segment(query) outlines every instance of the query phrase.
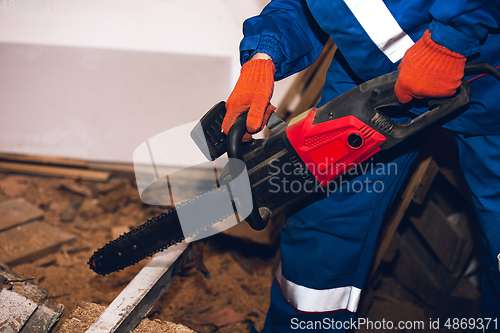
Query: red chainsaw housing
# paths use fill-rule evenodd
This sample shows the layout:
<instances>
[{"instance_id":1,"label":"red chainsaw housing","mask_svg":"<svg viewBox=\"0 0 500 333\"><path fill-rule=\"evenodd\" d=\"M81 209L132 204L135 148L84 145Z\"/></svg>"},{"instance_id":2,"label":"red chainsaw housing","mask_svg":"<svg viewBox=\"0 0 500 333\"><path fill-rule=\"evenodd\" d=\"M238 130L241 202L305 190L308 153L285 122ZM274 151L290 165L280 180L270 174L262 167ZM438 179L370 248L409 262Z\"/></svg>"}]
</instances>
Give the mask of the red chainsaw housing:
<instances>
[{"instance_id":1,"label":"red chainsaw housing","mask_svg":"<svg viewBox=\"0 0 500 333\"><path fill-rule=\"evenodd\" d=\"M323 187L332 181L379 151L381 146L386 140L385 136L373 129L353 115L342 117L314 125L313 124L317 109L312 108L303 116L296 120L292 120L286 130L287 138L309 170Z\"/></svg>"}]
</instances>

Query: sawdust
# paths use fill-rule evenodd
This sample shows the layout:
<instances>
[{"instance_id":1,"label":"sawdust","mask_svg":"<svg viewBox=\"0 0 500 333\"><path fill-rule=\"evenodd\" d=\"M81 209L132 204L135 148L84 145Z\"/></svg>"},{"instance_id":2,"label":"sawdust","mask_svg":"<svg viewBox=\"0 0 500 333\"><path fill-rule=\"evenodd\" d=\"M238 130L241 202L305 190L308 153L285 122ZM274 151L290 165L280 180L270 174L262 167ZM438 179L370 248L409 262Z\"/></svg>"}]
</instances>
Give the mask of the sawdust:
<instances>
[{"instance_id":1,"label":"sawdust","mask_svg":"<svg viewBox=\"0 0 500 333\"><path fill-rule=\"evenodd\" d=\"M59 330L59 333L84 333L97 319L105 309L107 307L92 303L82 303L77 304L77 308L73 310L66 321L62 324ZM193 333L192 330L182 325L166 322L156 319L152 321L146 318L134 329L132 333Z\"/></svg>"}]
</instances>

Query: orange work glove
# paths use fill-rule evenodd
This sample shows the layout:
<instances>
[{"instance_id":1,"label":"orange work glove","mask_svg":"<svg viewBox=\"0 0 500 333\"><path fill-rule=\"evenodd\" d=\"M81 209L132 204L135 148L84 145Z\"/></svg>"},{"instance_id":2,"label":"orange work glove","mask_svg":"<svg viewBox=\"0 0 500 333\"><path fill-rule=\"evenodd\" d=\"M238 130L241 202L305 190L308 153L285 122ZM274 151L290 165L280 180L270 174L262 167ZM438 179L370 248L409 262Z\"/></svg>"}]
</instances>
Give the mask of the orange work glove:
<instances>
[{"instance_id":1,"label":"orange work glove","mask_svg":"<svg viewBox=\"0 0 500 333\"><path fill-rule=\"evenodd\" d=\"M403 103L408 103L413 98L421 99L424 98L441 98L451 96L461 84L461 80L464 75L465 57L442 46L432 40L428 29L422 38L407 50L399 66L400 73L395 86L395 93L398 100Z\"/></svg>"},{"instance_id":2,"label":"orange work glove","mask_svg":"<svg viewBox=\"0 0 500 333\"><path fill-rule=\"evenodd\" d=\"M255 59L249 61L242 66L240 76L231 94L226 102L226 107L227 111L222 125L222 129L224 133L228 134L229 130L239 115L248 110L247 123L247 129L248 133L244 136L243 141L249 141L252 137L249 133L256 133L263 129L270 115L276 108L269 103L273 93L275 68L273 60Z\"/></svg>"}]
</instances>

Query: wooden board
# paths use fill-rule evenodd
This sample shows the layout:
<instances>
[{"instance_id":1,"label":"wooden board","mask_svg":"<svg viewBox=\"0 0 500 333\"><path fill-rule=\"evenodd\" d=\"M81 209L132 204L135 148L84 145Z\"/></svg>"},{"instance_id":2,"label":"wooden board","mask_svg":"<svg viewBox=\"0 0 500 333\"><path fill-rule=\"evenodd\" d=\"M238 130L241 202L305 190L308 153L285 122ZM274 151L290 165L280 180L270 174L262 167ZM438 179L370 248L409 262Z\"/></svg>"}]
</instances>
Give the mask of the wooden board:
<instances>
[{"instance_id":1,"label":"wooden board","mask_svg":"<svg viewBox=\"0 0 500 333\"><path fill-rule=\"evenodd\" d=\"M40 209L27 201L23 198L16 198L16 199L5 201L0 203L0 231L5 230L41 217L44 215L44 212Z\"/></svg>"},{"instance_id":2,"label":"wooden board","mask_svg":"<svg viewBox=\"0 0 500 333\"><path fill-rule=\"evenodd\" d=\"M114 172L127 173L134 174L135 172L134 165L130 163L111 163L97 162L89 161L88 163L87 161L88 167L89 169Z\"/></svg>"},{"instance_id":3,"label":"wooden board","mask_svg":"<svg viewBox=\"0 0 500 333\"><path fill-rule=\"evenodd\" d=\"M465 241L460 233L447 219L437 206L430 200L420 212L409 215L409 219L444 265L450 272L455 270L460 258L464 255Z\"/></svg>"},{"instance_id":4,"label":"wooden board","mask_svg":"<svg viewBox=\"0 0 500 333\"><path fill-rule=\"evenodd\" d=\"M36 303L17 293L3 288L0 293L0 302L2 309L0 312L0 332L14 333L19 332L38 306Z\"/></svg>"},{"instance_id":5,"label":"wooden board","mask_svg":"<svg viewBox=\"0 0 500 333\"><path fill-rule=\"evenodd\" d=\"M442 273L438 264L431 262L424 254L413 249L411 245L403 238L400 244L400 255L394 269L394 274L400 283L431 306L435 307L439 305L441 301L445 299L446 291L444 284L446 277Z\"/></svg>"},{"instance_id":6,"label":"wooden board","mask_svg":"<svg viewBox=\"0 0 500 333\"><path fill-rule=\"evenodd\" d=\"M401 221L414 197L415 193L418 193L418 189L423 180L427 179L426 174L429 167L432 161L432 157L429 153L428 149L423 149L420 153L411 170L405 183L400 191L403 191L403 194L398 194L398 198L395 205L391 208L387 218L386 223L381 229L379 234L378 243L369 275L369 278L373 277L387 251L391 244L392 239L398 228Z\"/></svg>"},{"instance_id":7,"label":"wooden board","mask_svg":"<svg viewBox=\"0 0 500 333\"><path fill-rule=\"evenodd\" d=\"M53 302L47 299L43 304L40 304L23 327L19 333L39 333L52 332L52 330L56 325L62 315L64 309L64 305Z\"/></svg>"},{"instance_id":8,"label":"wooden board","mask_svg":"<svg viewBox=\"0 0 500 333\"><path fill-rule=\"evenodd\" d=\"M30 223L18 226L7 230L0 233L0 261L10 266L13 266L35 260L55 251L63 244L67 243L74 240L76 236L62 231L44 222L35 221Z\"/></svg>"},{"instance_id":9,"label":"wooden board","mask_svg":"<svg viewBox=\"0 0 500 333\"><path fill-rule=\"evenodd\" d=\"M449 299L446 302L441 310L443 314L441 318L468 318L479 317L481 304L481 295L478 289L474 286L471 283L466 277L462 277L450 295Z\"/></svg>"},{"instance_id":10,"label":"wooden board","mask_svg":"<svg viewBox=\"0 0 500 333\"><path fill-rule=\"evenodd\" d=\"M67 205L60 215L60 220L63 222L73 222L76 217L82 204L83 204L84 198L81 196L73 196L75 197L71 197Z\"/></svg>"},{"instance_id":11,"label":"wooden board","mask_svg":"<svg viewBox=\"0 0 500 333\"><path fill-rule=\"evenodd\" d=\"M58 157L50 156L32 155L18 154L4 153L0 153L0 160L15 162L26 162L30 163L43 164L65 166L70 166L83 168L87 168L88 166L86 161L78 159L73 159Z\"/></svg>"},{"instance_id":12,"label":"wooden board","mask_svg":"<svg viewBox=\"0 0 500 333\"><path fill-rule=\"evenodd\" d=\"M142 320L174 280L177 275L187 263L192 261L192 255L191 246L183 242L171 247L155 255L151 260L115 299L94 323L88 329L85 333L122 333L131 332Z\"/></svg>"},{"instance_id":13,"label":"wooden board","mask_svg":"<svg viewBox=\"0 0 500 333\"><path fill-rule=\"evenodd\" d=\"M4 270L0 267L0 279L9 281L0 294L0 332L5 333L9 332L30 333L41 333L52 332L51 330L57 323L64 309L63 305L48 299L48 291L33 283L30 279L26 279L12 272ZM6 321L5 316L9 318Z\"/></svg>"},{"instance_id":14,"label":"wooden board","mask_svg":"<svg viewBox=\"0 0 500 333\"><path fill-rule=\"evenodd\" d=\"M4 162L0 162L0 171L39 175L44 176L62 177L63 178L79 179L95 181L107 181L110 175L109 172L72 168L31 164Z\"/></svg>"},{"instance_id":15,"label":"wooden board","mask_svg":"<svg viewBox=\"0 0 500 333\"><path fill-rule=\"evenodd\" d=\"M431 159L425 173L422 178L415 190L413 197L413 202L418 204L422 204L425 198L430 187L436 176L439 171L439 167L437 163L432 159Z\"/></svg>"}]
</instances>

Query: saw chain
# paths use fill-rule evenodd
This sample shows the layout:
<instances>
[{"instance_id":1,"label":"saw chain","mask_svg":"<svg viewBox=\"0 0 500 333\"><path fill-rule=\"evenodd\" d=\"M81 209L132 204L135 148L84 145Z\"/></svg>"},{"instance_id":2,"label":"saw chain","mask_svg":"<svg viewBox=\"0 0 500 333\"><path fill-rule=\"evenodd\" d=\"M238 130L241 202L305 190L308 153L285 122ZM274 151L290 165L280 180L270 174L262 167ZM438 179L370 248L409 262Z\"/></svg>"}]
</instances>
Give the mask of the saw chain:
<instances>
[{"instance_id":1,"label":"saw chain","mask_svg":"<svg viewBox=\"0 0 500 333\"><path fill-rule=\"evenodd\" d=\"M174 207L159 215L108 243L105 246L94 252L88 262L89 267L95 272L99 274L104 275L121 270L153 255L176 244L181 242L187 238L194 237L208 228L230 217L235 212L222 212L219 219L211 221L204 221L203 226L199 229L193 232L188 235L184 235L179 217L177 211L180 208L185 208L196 203L211 192L207 192L182 202ZM223 190L228 190L224 184ZM232 203L233 209L235 208L234 203Z\"/></svg>"}]
</instances>

